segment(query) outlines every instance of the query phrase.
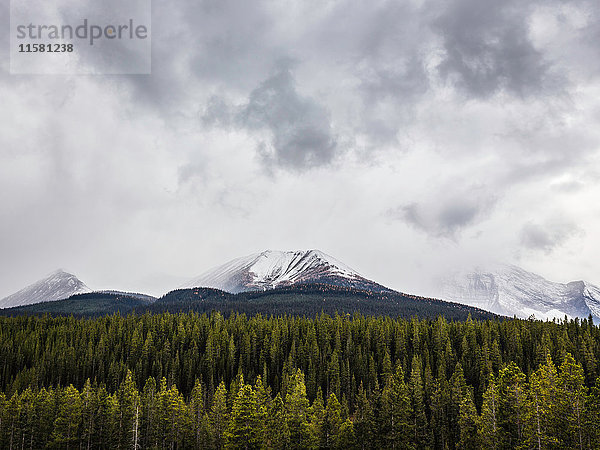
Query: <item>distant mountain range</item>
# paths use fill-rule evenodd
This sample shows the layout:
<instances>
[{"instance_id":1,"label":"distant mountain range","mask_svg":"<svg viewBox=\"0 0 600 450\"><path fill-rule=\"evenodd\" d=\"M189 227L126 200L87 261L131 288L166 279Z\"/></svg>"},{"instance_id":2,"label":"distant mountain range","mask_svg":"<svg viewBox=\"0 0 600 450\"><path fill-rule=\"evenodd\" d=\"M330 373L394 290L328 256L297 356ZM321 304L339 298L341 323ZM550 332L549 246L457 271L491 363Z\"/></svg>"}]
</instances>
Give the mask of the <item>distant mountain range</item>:
<instances>
[{"instance_id":1,"label":"distant mountain range","mask_svg":"<svg viewBox=\"0 0 600 450\"><path fill-rule=\"evenodd\" d=\"M444 299L473 306L504 315L526 318L534 315L537 319L570 318L586 318L591 314L596 321L600 321L600 288L584 281L575 281L564 284L550 281L540 276L513 265L494 264L489 267L465 271L458 271L440 280L437 291L439 296Z\"/></svg>"},{"instance_id":2,"label":"distant mountain range","mask_svg":"<svg viewBox=\"0 0 600 450\"><path fill-rule=\"evenodd\" d=\"M483 310L500 315L526 318L532 315L539 319L587 317L591 314L596 321L600 322L600 288L581 280L565 284L552 282L515 266L501 265L467 271L458 271L440 280L437 287L438 297L446 301L422 297L397 292L366 278L336 259L318 250L294 251L269 251L235 259L212 269L159 299L151 296L115 291L93 291L74 275L60 270L12 295L0 300L0 306L5 314L40 313L95 315L117 311L126 312L134 310L163 311L193 310L204 312L215 310L271 314L285 313L312 314L320 311L361 312L372 314L423 315L442 314L453 318L464 317L470 313L479 317L486 317Z\"/></svg>"}]
</instances>

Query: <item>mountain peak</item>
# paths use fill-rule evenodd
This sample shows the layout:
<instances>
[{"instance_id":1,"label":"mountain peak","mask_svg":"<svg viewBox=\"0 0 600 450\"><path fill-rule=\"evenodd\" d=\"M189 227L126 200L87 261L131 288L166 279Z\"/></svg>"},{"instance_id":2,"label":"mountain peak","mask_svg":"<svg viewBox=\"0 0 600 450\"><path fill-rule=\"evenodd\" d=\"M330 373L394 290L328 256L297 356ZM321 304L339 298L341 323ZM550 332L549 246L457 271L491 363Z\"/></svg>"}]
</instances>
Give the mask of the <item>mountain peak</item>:
<instances>
[{"instance_id":1,"label":"mountain peak","mask_svg":"<svg viewBox=\"0 0 600 450\"><path fill-rule=\"evenodd\" d=\"M54 301L64 299L76 294L92 292L90 288L88 287L72 273L67 272L63 269L57 269L42 279L5 298L0 300L0 308L5 308L26 305L48 301Z\"/></svg>"},{"instance_id":2,"label":"mountain peak","mask_svg":"<svg viewBox=\"0 0 600 450\"><path fill-rule=\"evenodd\" d=\"M263 290L299 284L317 283L358 288L379 291L386 291L387 289L363 277L357 272L336 259L319 250L307 250L285 251L269 250L235 259L208 271L185 284L181 288L202 287L211 287L234 293L256 290Z\"/></svg>"},{"instance_id":3,"label":"mountain peak","mask_svg":"<svg viewBox=\"0 0 600 450\"><path fill-rule=\"evenodd\" d=\"M443 299L478 307L499 314L526 318L532 315L539 319L565 318L564 316L585 318L592 314L596 319L600 318L600 288L583 281L574 281L567 283L552 282L539 275L529 272L518 266L507 264L494 264L481 268L456 272L440 281L437 294Z\"/></svg>"}]
</instances>

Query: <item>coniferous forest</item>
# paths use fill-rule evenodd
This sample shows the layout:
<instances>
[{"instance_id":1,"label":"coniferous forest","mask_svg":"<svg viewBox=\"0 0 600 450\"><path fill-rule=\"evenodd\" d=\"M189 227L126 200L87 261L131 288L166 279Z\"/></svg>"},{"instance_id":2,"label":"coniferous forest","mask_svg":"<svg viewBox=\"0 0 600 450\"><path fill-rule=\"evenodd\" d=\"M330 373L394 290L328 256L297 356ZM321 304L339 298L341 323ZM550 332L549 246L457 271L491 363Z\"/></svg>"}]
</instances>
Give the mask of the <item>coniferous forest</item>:
<instances>
[{"instance_id":1,"label":"coniferous forest","mask_svg":"<svg viewBox=\"0 0 600 450\"><path fill-rule=\"evenodd\" d=\"M182 314L115 315L91 319L67 317L0 317L0 448L19 449L58 448L157 449L208 448L393 448L475 449L480 448L600 448L600 329L590 320L543 322L532 320L494 320L398 319L352 315L320 315L313 318L204 314L192 313Z\"/></svg>"}]
</instances>

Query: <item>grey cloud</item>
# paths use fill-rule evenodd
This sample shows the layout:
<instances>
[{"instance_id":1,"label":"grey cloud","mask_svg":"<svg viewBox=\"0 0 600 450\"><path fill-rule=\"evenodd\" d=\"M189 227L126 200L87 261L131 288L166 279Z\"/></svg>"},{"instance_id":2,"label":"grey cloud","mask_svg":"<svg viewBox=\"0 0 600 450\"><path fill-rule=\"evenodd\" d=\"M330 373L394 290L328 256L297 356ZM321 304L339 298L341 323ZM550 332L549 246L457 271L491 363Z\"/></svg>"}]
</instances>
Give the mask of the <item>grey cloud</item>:
<instances>
[{"instance_id":1,"label":"grey cloud","mask_svg":"<svg viewBox=\"0 0 600 450\"><path fill-rule=\"evenodd\" d=\"M264 160L269 164L295 169L305 169L330 163L335 155L336 141L331 128L329 115L325 109L313 99L301 95L297 92L295 82L290 70L284 68L265 81L250 94L249 101L239 116L238 121L244 126L251 129L268 129L272 135L271 149L264 147L261 153Z\"/></svg>"},{"instance_id":2,"label":"grey cloud","mask_svg":"<svg viewBox=\"0 0 600 450\"><path fill-rule=\"evenodd\" d=\"M243 129L268 133L270 138L267 142L263 141L258 145L257 152L264 164L268 167L276 166L296 170L303 170L318 166L326 165L333 161L337 148L337 141L331 126L329 114L325 108L312 98L301 95L297 90L295 81L290 69L287 68L288 63L284 63L284 67L276 71L274 75L264 81L250 93L247 103L235 106L218 96L211 97L207 103L201 116L201 121L205 126L236 127Z\"/></svg>"},{"instance_id":3,"label":"grey cloud","mask_svg":"<svg viewBox=\"0 0 600 450\"><path fill-rule=\"evenodd\" d=\"M521 228L520 237L520 243L529 250L541 251L548 254L563 244L572 237L582 232L578 226L574 224L565 222L550 222L541 225L530 221Z\"/></svg>"},{"instance_id":4,"label":"grey cloud","mask_svg":"<svg viewBox=\"0 0 600 450\"><path fill-rule=\"evenodd\" d=\"M167 0L152 0L153 27L152 54L152 76L127 77L126 82L131 85L138 99L157 108L164 113L179 109L206 89L246 92L267 76L269 67L281 57L281 52L268 34L277 20L272 17L266 4L259 0L250 2L242 0L202 1L187 1L174 3ZM203 101L202 97L198 97L197 102Z\"/></svg>"},{"instance_id":5,"label":"grey cloud","mask_svg":"<svg viewBox=\"0 0 600 450\"><path fill-rule=\"evenodd\" d=\"M213 95L208 100L200 116L201 121L204 126L219 126L225 128L230 127L234 119L235 113L234 109L229 102L228 102L222 97L217 95Z\"/></svg>"},{"instance_id":6,"label":"grey cloud","mask_svg":"<svg viewBox=\"0 0 600 450\"><path fill-rule=\"evenodd\" d=\"M375 4L357 2L339 4L318 33L320 49L331 59L351 66L351 71L358 81L357 91L362 103L356 128L368 136L372 143L371 148L394 142L399 131L415 120L414 110L419 101L430 89L430 78L425 61L427 54L424 50L432 35L427 25L426 8L416 6L410 2L398 2L388 1Z\"/></svg>"},{"instance_id":7,"label":"grey cloud","mask_svg":"<svg viewBox=\"0 0 600 450\"><path fill-rule=\"evenodd\" d=\"M486 97L503 89L518 96L526 96L547 86L550 80L549 66L542 53L533 46L528 35L530 2L511 0L459 0L447 3L445 9L435 23L435 27L440 31L446 55L439 67L441 75L454 81L470 95L477 97Z\"/></svg>"},{"instance_id":8,"label":"grey cloud","mask_svg":"<svg viewBox=\"0 0 600 450\"><path fill-rule=\"evenodd\" d=\"M476 224L480 220L486 217L497 201L496 197L477 187L474 187L470 190L449 196L442 194L429 200L409 203L388 211L388 216L394 219L400 220L421 231L433 237L441 237L454 239L465 229Z\"/></svg>"}]
</instances>

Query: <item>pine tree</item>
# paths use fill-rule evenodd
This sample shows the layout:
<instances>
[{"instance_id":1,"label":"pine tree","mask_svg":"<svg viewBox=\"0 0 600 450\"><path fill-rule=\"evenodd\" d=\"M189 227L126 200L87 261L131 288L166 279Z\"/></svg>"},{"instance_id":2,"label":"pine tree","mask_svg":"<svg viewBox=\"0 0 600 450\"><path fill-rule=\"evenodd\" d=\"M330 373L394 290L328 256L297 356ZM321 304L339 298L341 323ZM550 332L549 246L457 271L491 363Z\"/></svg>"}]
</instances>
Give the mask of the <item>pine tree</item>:
<instances>
[{"instance_id":1,"label":"pine tree","mask_svg":"<svg viewBox=\"0 0 600 450\"><path fill-rule=\"evenodd\" d=\"M225 438L226 448L241 449L250 449L259 448L261 444L259 437L259 431L257 428L256 411L257 407L255 395L251 385L242 384L236 396L233 401L231 415L228 426L225 432Z\"/></svg>"},{"instance_id":2,"label":"pine tree","mask_svg":"<svg viewBox=\"0 0 600 450\"><path fill-rule=\"evenodd\" d=\"M523 444L524 425L526 402L526 378L524 374L513 360L507 366L500 370L498 384L498 423L502 430L502 445L507 447L514 448Z\"/></svg>"},{"instance_id":3,"label":"pine tree","mask_svg":"<svg viewBox=\"0 0 600 450\"><path fill-rule=\"evenodd\" d=\"M269 387L265 386L260 375L259 375L255 383L254 391L256 407L255 418L255 425L254 425L256 432L258 441L264 443L266 440L267 426L268 414L272 401Z\"/></svg>"},{"instance_id":4,"label":"pine tree","mask_svg":"<svg viewBox=\"0 0 600 450\"><path fill-rule=\"evenodd\" d=\"M190 415L189 420L193 437L193 441L196 448L203 448L208 440L208 426L206 422L206 415L204 405L204 390L202 384L199 379L196 379L190 397L189 406L188 410Z\"/></svg>"},{"instance_id":5,"label":"pine tree","mask_svg":"<svg viewBox=\"0 0 600 450\"><path fill-rule=\"evenodd\" d=\"M459 420L460 434L460 439L458 448L466 450L482 448L478 432L478 417L476 408L473 399L472 389L468 389L467 393L463 397L460 404Z\"/></svg>"},{"instance_id":6,"label":"pine tree","mask_svg":"<svg viewBox=\"0 0 600 450\"><path fill-rule=\"evenodd\" d=\"M588 438L588 448L600 448L600 428L598 425L600 422L600 376L596 380L595 385L591 388L588 396L586 400L586 418L585 420L586 434Z\"/></svg>"},{"instance_id":7,"label":"pine tree","mask_svg":"<svg viewBox=\"0 0 600 450\"><path fill-rule=\"evenodd\" d=\"M411 398L412 416L411 420L414 431L413 442L417 448L422 449L427 448L431 448L433 439L428 425L425 410L423 386L421 375L421 360L419 356L415 355L412 361L412 367L409 388Z\"/></svg>"},{"instance_id":8,"label":"pine tree","mask_svg":"<svg viewBox=\"0 0 600 450\"><path fill-rule=\"evenodd\" d=\"M285 406L280 394L278 393L274 400L272 402L269 411L267 422L267 429L265 443L265 448L272 449L283 450L290 447L290 432L287 421Z\"/></svg>"},{"instance_id":9,"label":"pine tree","mask_svg":"<svg viewBox=\"0 0 600 450\"><path fill-rule=\"evenodd\" d=\"M358 448L355 435L354 430L353 422L348 418L340 425L339 430L334 443L334 448L342 450L352 450Z\"/></svg>"},{"instance_id":10,"label":"pine tree","mask_svg":"<svg viewBox=\"0 0 600 450\"><path fill-rule=\"evenodd\" d=\"M143 430L141 444L142 448L147 448L153 446L158 446L158 440L156 432L157 428L156 424L157 414L157 392L156 381L153 377L149 377L146 381L143 388L141 400L142 404L142 412L141 429Z\"/></svg>"},{"instance_id":11,"label":"pine tree","mask_svg":"<svg viewBox=\"0 0 600 450\"><path fill-rule=\"evenodd\" d=\"M82 443L85 448L89 450L94 443L92 439L94 435L97 417L98 408L99 408L97 396L95 389L92 388L90 381L88 377L81 394L82 402Z\"/></svg>"},{"instance_id":12,"label":"pine tree","mask_svg":"<svg viewBox=\"0 0 600 450\"><path fill-rule=\"evenodd\" d=\"M53 440L54 444L64 449L74 448L78 446L79 436L79 431L82 414L82 403L80 393L73 385L69 385L59 394L59 402L57 414L54 425Z\"/></svg>"},{"instance_id":13,"label":"pine tree","mask_svg":"<svg viewBox=\"0 0 600 450\"><path fill-rule=\"evenodd\" d=\"M309 404L306 394L306 390L303 373L298 369L295 374L291 377L285 398L286 421L290 434L290 448L304 448L310 440L310 430L307 416Z\"/></svg>"},{"instance_id":14,"label":"pine tree","mask_svg":"<svg viewBox=\"0 0 600 450\"><path fill-rule=\"evenodd\" d=\"M465 379L461 363L457 363L449 383L449 393L447 413L447 417L449 433L449 440L455 443L460 441L460 428L458 423L460 414L460 406L464 398L468 393L467 385Z\"/></svg>"},{"instance_id":15,"label":"pine tree","mask_svg":"<svg viewBox=\"0 0 600 450\"><path fill-rule=\"evenodd\" d=\"M220 382L214 395L211 411L211 425L212 439L214 447L218 449L223 448L225 437L225 430L228 424L227 391L224 382Z\"/></svg>"},{"instance_id":16,"label":"pine tree","mask_svg":"<svg viewBox=\"0 0 600 450\"><path fill-rule=\"evenodd\" d=\"M356 406L355 417L353 426L356 439L361 449L366 449L370 443L372 443L374 438L375 420L371 405L361 382L358 391L356 399Z\"/></svg>"},{"instance_id":17,"label":"pine tree","mask_svg":"<svg viewBox=\"0 0 600 450\"><path fill-rule=\"evenodd\" d=\"M119 442L118 444L119 448L130 448L137 449L140 445L140 398L139 393L133 380L133 376L131 371L127 371L125 379L120 385L118 393L119 407L120 407L119 416L120 423Z\"/></svg>"},{"instance_id":18,"label":"pine tree","mask_svg":"<svg viewBox=\"0 0 600 450\"><path fill-rule=\"evenodd\" d=\"M492 449L496 449L502 441L501 435L501 431L498 420L498 393L494 378L492 375L488 387L483 395L483 401L480 420L479 433L482 445L486 448Z\"/></svg>"},{"instance_id":19,"label":"pine tree","mask_svg":"<svg viewBox=\"0 0 600 450\"><path fill-rule=\"evenodd\" d=\"M380 403L381 437L385 446L392 449L413 448L412 439L414 433L411 421L412 414L408 389L405 383L402 368L398 363L395 373L389 377L381 395Z\"/></svg>"},{"instance_id":20,"label":"pine tree","mask_svg":"<svg viewBox=\"0 0 600 450\"><path fill-rule=\"evenodd\" d=\"M560 446L561 444L558 438L558 425L557 408L558 402L557 393L558 377L555 365L550 357L549 353L547 353L546 360L546 364L541 365L536 372L532 373L530 377L526 410L526 417L525 436L526 442L529 447L540 449L555 446Z\"/></svg>"},{"instance_id":21,"label":"pine tree","mask_svg":"<svg viewBox=\"0 0 600 450\"><path fill-rule=\"evenodd\" d=\"M585 385L585 377L581 365L576 362L570 353L567 353L560 368L558 393L559 399L559 415L561 424L560 429L563 433L563 441L564 445L570 448L576 448L583 449L585 442L585 402L587 395L587 389Z\"/></svg>"},{"instance_id":22,"label":"pine tree","mask_svg":"<svg viewBox=\"0 0 600 450\"><path fill-rule=\"evenodd\" d=\"M331 448L336 440L342 421L342 417L341 406L334 393L332 392L328 398L324 416L323 424L321 433L322 435L321 445L326 448Z\"/></svg>"},{"instance_id":23,"label":"pine tree","mask_svg":"<svg viewBox=\"0 0 600 450\"><path fill-rule=\"evenodd\" d=\"M450 436L448 422L449 396L449 390L447 381L441 377L442 381L435 379L433 386L433 391L431 399L431 428L433 429L434 439L434 447L444 449L449 447Z\"/></svg>"},{"instance_id":24,"label":"pine tree","mask_svg":"<svg viewBox=\"0 0 600 450\"><path fill-rule=\"evenodd\" d=\"M320 386L317 391L316 396L309 410L310 422L310 447L319 447L321 443L323 434L323 429L325 418L325 406L323 400L323 395Z\"/></svg>"}]
</instances>

